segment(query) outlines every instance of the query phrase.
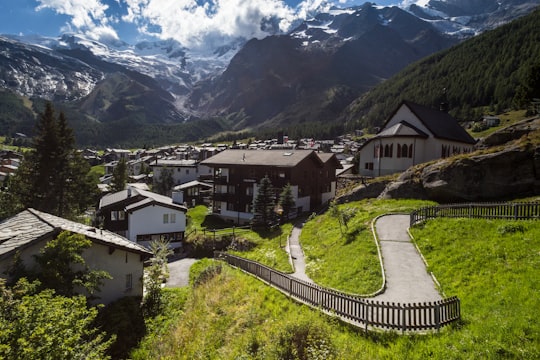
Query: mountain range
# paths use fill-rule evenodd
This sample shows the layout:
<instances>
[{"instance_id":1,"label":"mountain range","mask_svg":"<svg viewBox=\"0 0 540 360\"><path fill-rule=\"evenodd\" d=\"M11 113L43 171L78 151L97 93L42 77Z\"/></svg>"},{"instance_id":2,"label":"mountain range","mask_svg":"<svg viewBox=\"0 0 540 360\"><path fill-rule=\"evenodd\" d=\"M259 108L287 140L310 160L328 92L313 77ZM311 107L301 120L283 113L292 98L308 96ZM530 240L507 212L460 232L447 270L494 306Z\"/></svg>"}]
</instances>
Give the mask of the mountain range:
<instances>
[{"instance_id":1,"label":"mountain range","mask_svg":"<svg viewBox=\"0 0 540 360\"><path fill-rule=\"evenodd\" d=\"M57 109L65 112L75 131L79 145L103 146L107 145L138 146L200 139L225 131L259 131L315 123L330 123L342 118L347 108L364 94L402 70L408 65L531 12L539 4L539 0L455 0L437 1L431 0L425 6L411 5L407 8L383 7L370 3L347 9L334 9L305 20L288 33L272 35L262 39L239 39L210 53L196 53L172 40L131 45L118 41L106 44L96 42L74 34L67 34L57 38L26 38L10 35L0 36L0 118L0 134L31 133L34 116L39 113L44 101L52 101Z\"/></svg>"}]
</instances>

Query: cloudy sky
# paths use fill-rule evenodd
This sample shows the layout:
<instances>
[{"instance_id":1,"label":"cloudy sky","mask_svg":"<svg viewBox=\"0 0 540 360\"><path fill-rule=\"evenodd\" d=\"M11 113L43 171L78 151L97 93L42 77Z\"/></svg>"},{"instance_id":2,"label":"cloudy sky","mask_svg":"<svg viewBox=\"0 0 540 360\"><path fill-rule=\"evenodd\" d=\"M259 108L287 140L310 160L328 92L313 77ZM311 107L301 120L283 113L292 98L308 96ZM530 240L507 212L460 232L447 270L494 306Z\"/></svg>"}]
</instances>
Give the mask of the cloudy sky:
<instances>
[{"instance_id":1,"label":"cloudy sky","mask_svg":"<svg viewBox=\"0 0 540 360\"><path fill-rule=\"evenodd\" d=\"M120 39L129 43L134 43L149 38L176 39L186 46L193 47L219 43L238 36L250 37L263 37L264 33L260 25L263 19L280 19L279 24L280 29L286 31L296 19L306 17L311 11L322 6L336 5L342 7L363 4L365 0L213 0L206 1L197 0L0 0L0 34L5 34L57 36L65 32L83 33L90 38L103 41ZM402 0L376 0L377 5L397 5L424 1Z\"/></svg>"}]
</instances>

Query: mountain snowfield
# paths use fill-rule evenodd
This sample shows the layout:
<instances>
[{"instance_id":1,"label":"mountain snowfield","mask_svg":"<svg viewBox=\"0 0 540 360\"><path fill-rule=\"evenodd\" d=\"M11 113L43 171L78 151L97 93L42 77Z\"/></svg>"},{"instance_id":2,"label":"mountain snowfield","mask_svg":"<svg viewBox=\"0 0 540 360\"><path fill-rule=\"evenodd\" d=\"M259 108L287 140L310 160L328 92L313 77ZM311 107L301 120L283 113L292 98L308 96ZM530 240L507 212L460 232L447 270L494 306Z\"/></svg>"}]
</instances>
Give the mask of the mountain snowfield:
<instances>
[{"instance_id":1,"label":"mountain snowfield","mask_svg":"<svg viewBox=\"0 0 540 360\"><path fill-rule=\"evenodd\" d=\"M55 37L0 35L0 90L26 97L49 100L64 111L72 121L76 135L87 144L124 144L161 142L181 136L204 137L213 132L268 129L312 123L326 123L338 119L347 106L360 96L420 58L448 48L465 39L529 13L540 4L540 0L453 0L405 1L399 6L385 7L370 3L345 9L331 8L295 23L286 33L276 33L260 39L236 38L225 46L189 48L174 40L147 41L131 44L114 39L104 44L75 33ZM20 116L13 112L0 119L0 131L6 134L31 131L32 118L29 114L21 125ZM266 21L262 26L277 29ZM189 129L169 127L182 125Z\"/></svg>"},{"instance_id":2,"label":"mountain snowfield","mask_svg":"<svg viewBox=\"0 0 540 360\"><path fill-rule=\"evenodd\" d=\"M158 81L162 87L176 97L186 96L195 83L218 75L224 71L232 58L242 47L248 39L237 39L227 46L214 49L205 53L193 51L173 40L147 41L132 45L121 41L105 44L90 40L76 34L66 34L59 38L9 36L10 38L21 42L40 46L54 51L80 49L89 51L100 59L146 75ZM538 3L538 1L449 0L439 1L421 0L417 1L403 1L400 7L425 21L430 23L441 32L453 37L466 38L477 34L487 29L477 20L488 16L481 11L487 3L498 5L496 10L508 8L512 3L524 7L520 4ZM333 8L326 13L321 13L310 19L305 19L302 24L289 32L290 36L303 39L305 45L320 43L321 35L335 36L340 22L347 16L361 16L360 12L366 11L365 5L351 8L341 9ZM392 13L384 10L389 8L372 4L379 13L379 21L381 25L388 25L394 19L384 15ZM470 13L460 16L454 16L444 13L445 5L453 9L463 7ZM86 90L81 84L79 95L87 95L97 79L82 79L80 83L86 83ZM353 37L341 38L341 41L350 41ZM19 92L29 95L25 89L21 88Z\"/></svg>"}]
</instances>

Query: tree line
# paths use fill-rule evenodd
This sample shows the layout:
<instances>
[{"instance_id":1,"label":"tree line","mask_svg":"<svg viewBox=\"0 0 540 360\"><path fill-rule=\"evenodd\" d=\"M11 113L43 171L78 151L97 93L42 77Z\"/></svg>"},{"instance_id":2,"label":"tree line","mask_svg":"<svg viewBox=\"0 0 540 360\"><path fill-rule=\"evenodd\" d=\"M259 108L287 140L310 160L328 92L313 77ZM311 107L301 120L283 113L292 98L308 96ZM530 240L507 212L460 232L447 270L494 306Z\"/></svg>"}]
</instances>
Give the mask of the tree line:
<instances>
[{"instance_id":1,"label":"tree line","mask_svg":"<svg viewBox=\"0 0 540 360\"><path fill-rule=\"evenodd\" d=\"M438 109L442 101L448 103L450 113L459 120L467 121L478 120L485 112L500 113L509 109L525 109L529 106L531 99L540 97L540 31L540 9L528 15L505 25L477 36L451 48L428 57L410 65L391 79L387 80L350 105L346 114L342 117L342 121L355 122L357 128L380 126L397 107L402 100L409 100Z\"/></svg>"}]
</instances>

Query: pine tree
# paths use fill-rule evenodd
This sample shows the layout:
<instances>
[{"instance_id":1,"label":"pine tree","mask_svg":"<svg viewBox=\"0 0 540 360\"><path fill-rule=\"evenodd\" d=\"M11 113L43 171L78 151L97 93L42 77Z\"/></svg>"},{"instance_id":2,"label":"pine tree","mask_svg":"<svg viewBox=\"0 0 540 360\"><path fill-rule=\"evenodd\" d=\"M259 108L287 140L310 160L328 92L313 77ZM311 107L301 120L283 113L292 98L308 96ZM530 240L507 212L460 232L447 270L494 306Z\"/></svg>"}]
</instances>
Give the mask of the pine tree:
<instances>
[{"instance_id":1,"label":"pine tree","mask_svg":"<svg viewBox=\"0 0 540 360\"><path fill-rule=\"evenodd\" d=\"M159 178L155 180L155 182L153 190L157 193L163 195L167 195L174 185L173 172L173 170L165 167L161 170Z\"/></svg>"},{"instance_id":2,"label":"pine tree","mask_svg":"<svg viewBox=\"0 0 540 360\"><path fill-rule=\"evenodd\" d=\"M125 189L127 181L127 165L125 159L122 157L113 171L111 183L111 189L112 193L121 191Z\"/></svg>"},{"instance_id":3,"label":"pine tree","mask_svg":"<svg viewBox=\"0 0 540 360\"><path fill-rule=\"evenodd\" d=\"M253 225L266 226L270 225L274 217L275 196L271 181L266 175L260 182L258 187L258 191L254 201L254 210Z\"/></svg>"},{"instance_id":4,"label":"pine tree","mask_svg":"<svg viewBox=\"0 0 540 360\"><path fill-rule=\"evenodd\" d=\"M69 127L63 113L56 119L52 105L47 103L44 111L40 116L36 125L36 134L33 139L33 149L26 154L12 182L12 193L16 200L19 209L30 207L59 216L72 217L84 211L92 202L97 189L89 176L90 166L76 150L73 132Z\"/></svg>"},{"instance_id":5,"label":"pine tree","mask_svg":"<svg viewBox=\"0 0 540 360\"><path fill-rule=\"evenodd\" d=\"M290 215L292 210L296 206L291 187L290 183L287 183L287 184L283 189L280 195L279 202L280 207L281 207L283 218L288 219Z\"/></svg>"}]
</instances>

